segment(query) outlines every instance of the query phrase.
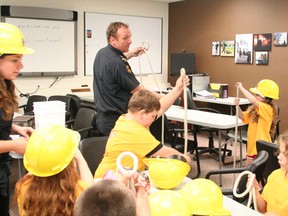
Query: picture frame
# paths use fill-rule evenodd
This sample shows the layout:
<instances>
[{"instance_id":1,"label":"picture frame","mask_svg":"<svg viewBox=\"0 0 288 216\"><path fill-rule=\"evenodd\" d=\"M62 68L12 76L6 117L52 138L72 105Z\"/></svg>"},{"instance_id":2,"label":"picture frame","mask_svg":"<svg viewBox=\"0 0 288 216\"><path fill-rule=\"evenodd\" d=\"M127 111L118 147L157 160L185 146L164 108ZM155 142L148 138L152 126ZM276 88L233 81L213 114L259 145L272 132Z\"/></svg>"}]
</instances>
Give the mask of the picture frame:
<instances>
[{"instance_id":1,"label":"picture frame","mask_svg":"<svg viewBox=\"0 0 288 216\"><path fill-rule=\"evenodd\" d=\"M276 32L274 33L273 42L274 46L283 47L287 46L287 32Z\"/></svg>"},{"instance_id":2,"label":"picture frame","mask_svg":"<svg viewBox=\"0 0 288 216\"><path fill-rule=\"evenodd\" d=\"M272 33L262 33L260 34L254 34L253 36L253 40L254 50L257 51L271 51L272 37Z\"/></svg>"},{"instance_id":3,"label":"picture frame","mask_svg":"<svg viewBox=\"0 0 288 216\"><path fill-rule=\"evenodd\" d=\"M235 51L235 41L233 40L229 40L225 41L221 41L221 50L220 55L223 56L230 57L234 57Z\"/></svg>"},{"instance_id":4,"label":"picture frame","mask_svg":"<svg viewBox=\"0 0 288 216\"><path fill-rule=\"evenodd\" d=\"M256 65L268 65L269 56L269 52L267 51L259 51L255 52L255 61Z\"/></svg>"},{"instance_id":5,"label":"picture frame","mask_svg":"<svg viewBox=\"0 0 288 216\"><path fill-rule=\"evenodd\" d=\"M219 56L220 54L220 41L216 41L212 42L212 56Z\"/></svg>"},{"instance_id":6,"label":"picture frame","mask_svg":"<svg viewBox=\"0 0 288 216\"><path fill-rule=\"evenodd\" d=\"M252 56L253 50L253 34L236 34L235 39L235 63L244 64L253 64L253 54Z\"/></svg>"}]
</instances>

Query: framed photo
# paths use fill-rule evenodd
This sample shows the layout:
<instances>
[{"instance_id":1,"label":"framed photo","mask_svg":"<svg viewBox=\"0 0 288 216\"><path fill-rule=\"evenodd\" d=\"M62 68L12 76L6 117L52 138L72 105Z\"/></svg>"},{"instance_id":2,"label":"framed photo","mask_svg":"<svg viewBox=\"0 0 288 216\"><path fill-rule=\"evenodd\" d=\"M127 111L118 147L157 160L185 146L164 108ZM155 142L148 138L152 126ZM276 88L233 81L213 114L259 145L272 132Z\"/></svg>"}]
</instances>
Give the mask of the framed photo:
<instances>
[{"instance_id":1,"label":"framed photo","mask_svg":"<svg viewBox=\"0 0 288 216\"><path fill-rule=\"evenodd\" d=\"M212 42L212 56L219 56L220 54L220 42Z\"/></svg>"},{"instance_id":2,"label":"framed photo","mask_svg":"<svg viewBox=\"0 0 288 216\"><path fill-rule=\"evenodd\" d=\"M228 41L222 41L221 44L221 56L227 56L234 57L235 43L235 41L234 40L230 40Z\"/></svg>"},{"instance_id":3,"label":"framed photo","mask_svg":"<svg viewBox=\"0 0 288 216\"><path fill-rule=\"evenodd\" d=\"M268 57L269 52L267 51L257 51L259 52L255 52L255 59L256 65L266 65L268 64L268 60L269 56Z\"/></svg>"},{"instance_id":4,"label":"framed photo","mask_svg":"<svg viewBox=\"0 0 288 216\"><path fill-rule=\"evenodd\" d=\"M236 34L235 41L235 63L248 64L252 64L253 62L252 57L253 59L253 54L252 56L253 50L253 34Z\"/></svg>"},{"instance_id":5,"label":"framed photo","mask_svg":"<svg viewBox=\"0 0 288 216\"><path fill-rule=\"evenodd\" d=\"M287 46L287 32L275 32L274 34L274 38L273 40L274 46Z\"/></svg>"},{"instance_id":6,"label":"framed photo","mask_svg":"<svg viewBox=\"0 0 288 216\"><path fill-rule=\"evenodd\" d=\"M272 34L270 33L264 33L260 34L254 34L253 39L254 50L257 51L269 51L271 50L272 38Z\"/></svg>"}]
</instances>

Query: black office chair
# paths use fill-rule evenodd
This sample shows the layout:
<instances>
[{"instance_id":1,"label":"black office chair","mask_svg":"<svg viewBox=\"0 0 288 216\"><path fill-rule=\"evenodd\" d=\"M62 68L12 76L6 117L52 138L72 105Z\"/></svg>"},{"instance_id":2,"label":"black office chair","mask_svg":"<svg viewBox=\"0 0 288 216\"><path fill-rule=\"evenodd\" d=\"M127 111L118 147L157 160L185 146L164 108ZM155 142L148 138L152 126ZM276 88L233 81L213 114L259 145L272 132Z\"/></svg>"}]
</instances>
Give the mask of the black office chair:
<instances>
[{"instance_id":1,"label":"black office chair","mask_svg":"<svg viewBox=\"0 0 288 216\"><path fill-rule=\"evenodd\" d=\"M97 136L97 132L95 126L97 124L95 124L97 112L93 109L92 109L85 107L81 107L78 111L76 116L75 119L73 119L66 121L66 123L67 127L72 129L80 133L81 137L81 139L87 138L93 136Z\"/></svg>"},{"instance_id":2,"label":"black office chair","mask_svg":"<svg viewBox=\"0 0 288 216\"><path fill-rule=\"evenodd\" d=\"M88 165L91 172L94 176L94 174L99 165L102 160L103 156L105 152L106 144L109 137L107 136L104 136L100 137L92 137L83 139L80 141L79 148Z\"/></svg>"},{"instance_id":3,"label":"black office chair","mask_svg":"<svg viewBox=\"0 0 288 216\"><path fill-rule=\"evenodd\" d=\"M262 181L263 173L264 168L268 162L269 155L267 151L263 150L258 153L257 157L251 164L246 167L236 168L224 168L216 170L212 170L207 173L205 177L206 179L210 179L211 176L216 175L235 174L239 174L243 172L244 171L249 171L255 174L256 176L257 182ZM228 188L230 189L222 189L222 191L223 195L232 196L234 200L239 201L237 202L244 203L248 199L248 195L244 197L240 198L236 198L233 194L233 188ZM244 175L240 180L237 190L237 193L241 193L245 191L248 177L247 175Z\"/></svg>"},{"instance_id":4,"label":"black office chair","mask_svg":"<svg viewBox=\"0 0 288 216\"><path fill-rule=\"evenodd\" d=\"M19 109L22 109L23 107L24 115L34 115L33 109L34 111L33 103L35 102L39 102L46 101L47 99L47 97L43 95L32 95L30 96L29 96L26 104L24 105L19 106Z\"/></svg>"},{"instance_id":5,"label":"black office chair","mask_svg":"<svg viewBox=\"0 0 288 216\"><path fill-rule=\"evenodd\" d=\"M269 175L275 170L279 168L280 168L280 166L278 162L278 158L277 158L279 150L279 144L271 143L263 140L259 140L256 142L257 152L259 152L263 150L268 152L269 156L268 161L266 165L263 170L262 178L261 182L262 186L265 186L266 183Z\"/></svg>"},{"instance_id":6,"label":"black office chair","mask_svg":"<svg viewBox=\"0 0 288 216\"><path fill-rule=\"evenodd\" d=\"M197 134L201 133L202 132L208 132L208 147L198 147L199 151L199 155L206 153L212 154L213 153L219 156L219 154L218 147L217 149L214 145L214 134L217 135L218 131L218 129L216 128L205 127L196 125L192 125L192 129L194 136L195 134L196 140L194 141L197 141ZM192 94L189 88L187 88L187 105L188 109L198 110L203 111L216 113L220 113L218 110L207 107L197 107L193 99ZM224 152L222 153L226 155L227 151L230 156L232 154L231 150L223 148L220 150Z\"/></svg>"}]
</instances>

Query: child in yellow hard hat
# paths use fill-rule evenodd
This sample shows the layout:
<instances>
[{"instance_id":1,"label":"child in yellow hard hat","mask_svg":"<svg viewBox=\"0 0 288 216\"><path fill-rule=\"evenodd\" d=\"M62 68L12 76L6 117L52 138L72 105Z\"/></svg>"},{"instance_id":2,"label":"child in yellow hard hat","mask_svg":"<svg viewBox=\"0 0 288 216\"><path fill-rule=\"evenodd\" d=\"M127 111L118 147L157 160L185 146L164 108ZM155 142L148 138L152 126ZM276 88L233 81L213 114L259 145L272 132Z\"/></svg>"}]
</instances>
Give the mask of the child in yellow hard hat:
<instances>
[{"instance_id":1,"label":"child in yellow hard hat","mask_svg":"<svg viewBox=\"0 0 288 216\"><path fill-rule=\"evenodd\" d=\"M276 129L276 123L278 116L278 110L273 103L273 99L279 99L279 89L278 85L274 81L267 79L263 79L258 83L256 87L249 89L254 95L244 88L241 82L237 82L236 86L252 104L244 113L239 106L239 100L235 100L235 104L239 107L239 111L238 116L243 122L248 124L248 131L247 156L246 165L250 165L257 155L256 141L260 139L266 141L271 142L271 133L275 133Z\"/></svg>"},{"instance_id":2,"label":"child in yellow hard hat","mask_svg":"<svg viewBox=\"0 0 288 216\"><path fill-rule=\"evenodd\" d=\"M25 168L30 172L16 183L15 192L18 204L19 215L73 215L73 211L74 205L78 196L85 188L93 183L93 177L86 162L78 148L80 137L79 133L58 125L50 125L37 129L32 135L28 141L23 161Z\"/></svg>"}]
</instances>

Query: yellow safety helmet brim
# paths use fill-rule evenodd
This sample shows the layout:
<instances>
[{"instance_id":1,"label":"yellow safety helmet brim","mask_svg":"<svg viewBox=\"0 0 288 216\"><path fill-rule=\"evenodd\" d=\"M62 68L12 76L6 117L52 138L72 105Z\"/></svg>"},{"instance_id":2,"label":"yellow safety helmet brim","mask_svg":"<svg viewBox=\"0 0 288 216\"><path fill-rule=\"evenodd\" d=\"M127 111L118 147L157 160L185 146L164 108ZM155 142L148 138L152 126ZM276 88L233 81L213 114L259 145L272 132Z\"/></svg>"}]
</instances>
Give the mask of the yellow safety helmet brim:
<instances>
[{"instance_id":1,"label":"yellow safety helmet brim","mask_svg":"<svg viewBox=\"0 0 288 216\"><path fill-rule=\"evenodd\" d=\"M67 167L70 163L74 157L78 144L80 140L80 134L74 131L58 125L49 125L35 130L29 139L24 156L23 162L26 169L32 174L36 176L43 177L51 176L59 173Z\"/></svg>"},{"instance_id":2,"label":"yellow safety helmet brim","mask_svg":"<svg viewBox=\"0 0 288 216\"><path fill-rule=\"evenodd\" d=\"M31 54L35 51L34 50L26 47L24 43L24 38L22 32L15 26L11 24L7 23L0 23L0 55L9 54Z\"/></svg>"}]
</instances>

